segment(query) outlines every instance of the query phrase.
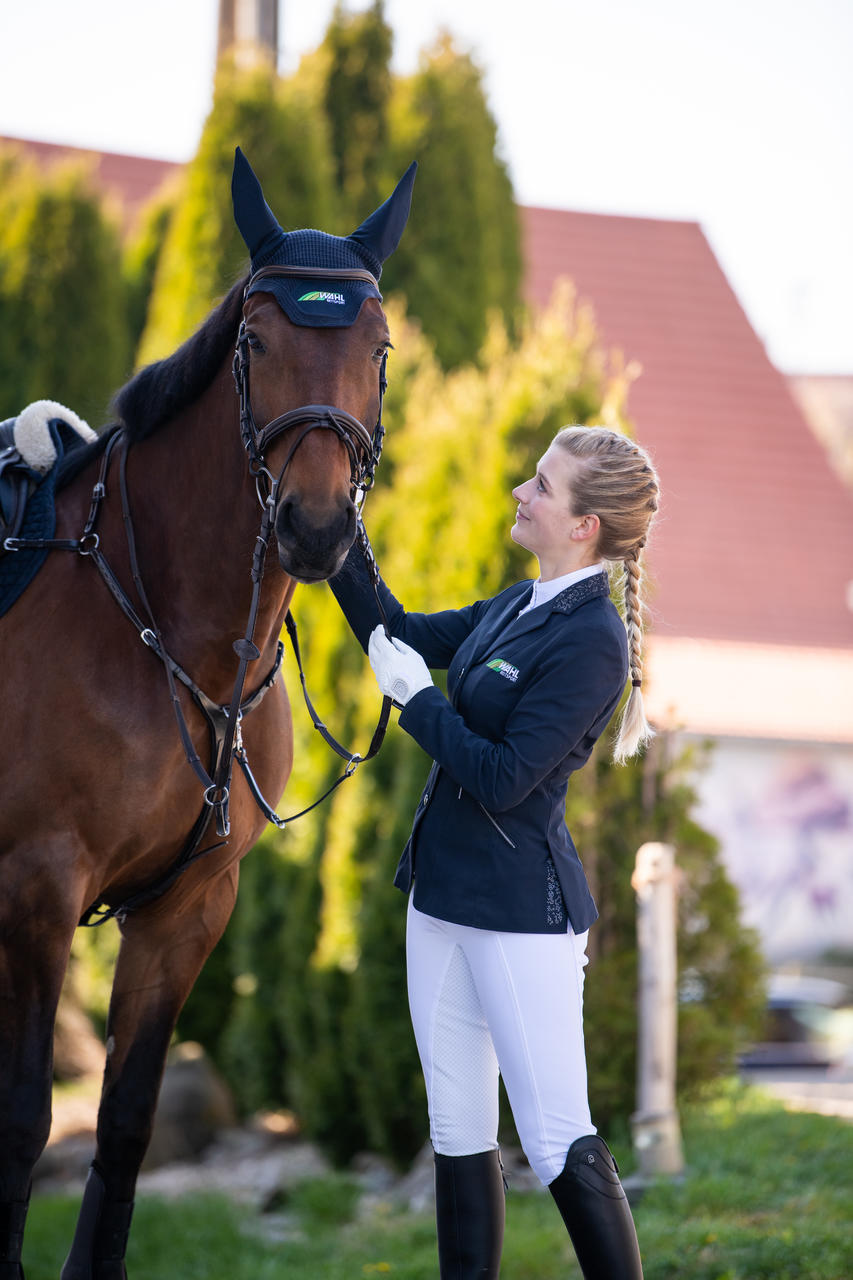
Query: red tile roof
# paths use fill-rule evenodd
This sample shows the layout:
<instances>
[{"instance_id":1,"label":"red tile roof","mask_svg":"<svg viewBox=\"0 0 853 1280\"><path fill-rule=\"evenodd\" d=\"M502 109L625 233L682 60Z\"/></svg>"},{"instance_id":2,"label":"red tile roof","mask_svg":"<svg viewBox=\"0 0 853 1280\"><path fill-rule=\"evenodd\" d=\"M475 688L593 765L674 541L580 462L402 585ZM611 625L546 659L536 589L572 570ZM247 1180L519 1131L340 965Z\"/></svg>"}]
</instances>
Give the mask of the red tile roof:
<instances>
[{"instance_id":1,"label":"red tile roof","mask_svg":"<svg viewBox=\"0 0 853 1280\"><path fill-rule=\"evenodd\" d=\"M95 181L99 187L120 201L125 229L132 225L141 209L173 174L182 170L184 166L174 162L85 149L24 139L0 137L0 143L19 147L40 165L46 168L68 159L83 160L92 164Z\"/></svg>"},{"instance_id":2,"label":"red tile roof","mask_svg":"<svg viewBox=\"0 0 853 1280\"><path fill-rule=\"evenodd\" d=\"M641 363L642 373L630 389L629 410L639 439L653 455L662 479L663 504L649 559L654 578L653 625L658 634L797 646L848 648L853 644L853 501L836 477L780 373L771 364L696 223L521 208L529 301L544 306L558 276L574 280L580 298L592 302L603 341Z\"/></svg>"}]
</instances>

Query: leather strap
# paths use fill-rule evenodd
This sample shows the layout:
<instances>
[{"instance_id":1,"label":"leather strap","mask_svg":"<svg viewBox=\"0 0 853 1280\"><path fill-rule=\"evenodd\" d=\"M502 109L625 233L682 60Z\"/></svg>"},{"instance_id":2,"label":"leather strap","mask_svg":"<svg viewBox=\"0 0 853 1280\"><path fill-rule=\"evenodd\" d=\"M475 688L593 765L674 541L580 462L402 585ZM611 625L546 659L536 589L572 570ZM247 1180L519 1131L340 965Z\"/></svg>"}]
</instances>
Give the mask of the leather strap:
<instances>
[{"instance_id":1,"label":"leather strap","mask_svg":"<svg viewBox=\"0 0 853 1280\"><path fill-rule=\"evenodd\" d=\"M366 269L317 268L282 265L269 265L254 272L247 284L247 289L261 279L279 277L318 279L360 280L371 284L378 289L378 280Z\"/></svg>"}]
</instances>

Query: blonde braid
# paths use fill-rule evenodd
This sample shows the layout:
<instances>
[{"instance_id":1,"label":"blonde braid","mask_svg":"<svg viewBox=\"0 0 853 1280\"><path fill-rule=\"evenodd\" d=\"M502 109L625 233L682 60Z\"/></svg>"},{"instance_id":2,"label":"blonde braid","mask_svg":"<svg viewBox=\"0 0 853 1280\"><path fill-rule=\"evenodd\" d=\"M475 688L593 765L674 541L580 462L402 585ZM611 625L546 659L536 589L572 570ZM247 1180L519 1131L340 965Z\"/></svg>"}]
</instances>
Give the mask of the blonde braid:
<instances>
[{"instance_id":1,"label":"blonde braid","mask_svg":"<svg viewBox=\"0 0 853 1280\"><path fill-rule=\"evenodd\" d=\"M571 426L559 431L554 442L580 463L572 483L573 510L575 514L596 513L600 523L598 550L603 560L624 565L623 589L631 682L631 689L620 720L614 750L614 759L621 764L651 740L653 732L645 716L642 692L643 665L642 658L643 624L641 587L642 571L641 557L659 502L658 478L646 452L624 434L609 428Z\"/></svg>"},{"instance_id":2,"label":"blonde braid","mask_svg":"<svg viewBox=\"0 0 853 1280\"><path fill-rule=\"evenodd\" d=\"M631 689L620 720L612 758L618 763L623 763L641 747L647 745L655 733L646 720L642 691L643 668L642 653L643 629L640 585L641 579L641 545L635 555L624 559L624 591L625 621L628 643Z\"/></svg>"}]
</instances>

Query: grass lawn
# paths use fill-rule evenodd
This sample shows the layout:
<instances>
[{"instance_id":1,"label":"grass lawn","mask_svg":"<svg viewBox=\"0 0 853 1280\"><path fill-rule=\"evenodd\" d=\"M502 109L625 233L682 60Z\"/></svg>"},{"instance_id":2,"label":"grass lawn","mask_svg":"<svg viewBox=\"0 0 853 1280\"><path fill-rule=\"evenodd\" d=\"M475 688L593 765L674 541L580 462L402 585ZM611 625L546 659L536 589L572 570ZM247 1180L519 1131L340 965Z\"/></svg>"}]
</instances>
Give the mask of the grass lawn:
<instances>
[{"instance_id":1,"label":"grass lawn","mask_svg":"<svg viewBox=\"0 0 853 1280\"><path fill-rule=\"evenodd\" d=\"M688 1174L680 1184L661 1184L647 1192L635 1212L647 1280L675 1277L709 1280L853 1280L853 1124L817 1115L788 1113L756 1090L734 1087L718 1099L687 1111L682 1118ZM358 1188L343 1175L306 1184L289 1198L282 1217L270 1222L219 1197L194 1196L172 1202L145 1196L138 1201L127 1257L129 1280L347 1280L388 1276L395 1280L436 1280L437 1266L432 1216L407 1214L385 1203L366 1216L358 1214ZM509 1191L502 1277L511 1280L579 1280L580 1274L558 1216L548 1195ZM78 1205L68 1198L35 1197L30 1213L24 1253L27 1280L55 1280L71 1239ZM285 1238L275 1243L269 1233L276 1225Z\"/></svg>"}]
</instances>

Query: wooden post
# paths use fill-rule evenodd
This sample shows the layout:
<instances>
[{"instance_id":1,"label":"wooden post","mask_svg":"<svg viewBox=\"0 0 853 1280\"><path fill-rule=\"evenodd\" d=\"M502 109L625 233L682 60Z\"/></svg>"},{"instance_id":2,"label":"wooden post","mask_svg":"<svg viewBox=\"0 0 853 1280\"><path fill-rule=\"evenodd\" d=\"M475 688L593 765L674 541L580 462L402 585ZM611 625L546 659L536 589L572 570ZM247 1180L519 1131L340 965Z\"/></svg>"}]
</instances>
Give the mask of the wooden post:
<instances>
[{"instance_id":1,"label":"wooden post","mask_svg":"<svg viewBox=\"0 0 853 1280\"><path fill-rule=\"evenodd\" d=\"M677 1014L676 922L675 866L673 845L647 842L638 851L631 884L637 895L638 974L638 1045L637 1110L631 1118L633 1144L641 1178L680 1174L684 1165L679 1121L675 1103Z\"/></svg>"}]
</instances>

